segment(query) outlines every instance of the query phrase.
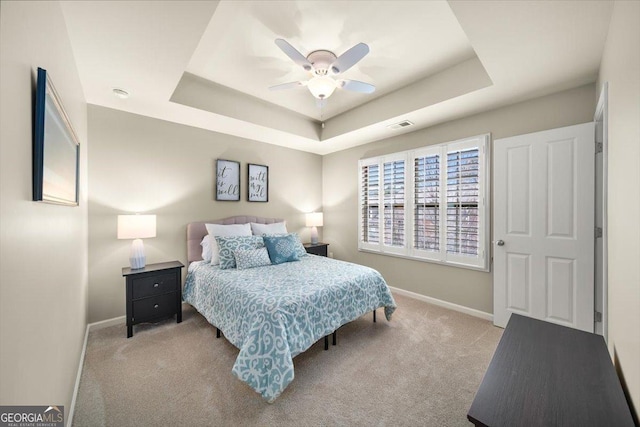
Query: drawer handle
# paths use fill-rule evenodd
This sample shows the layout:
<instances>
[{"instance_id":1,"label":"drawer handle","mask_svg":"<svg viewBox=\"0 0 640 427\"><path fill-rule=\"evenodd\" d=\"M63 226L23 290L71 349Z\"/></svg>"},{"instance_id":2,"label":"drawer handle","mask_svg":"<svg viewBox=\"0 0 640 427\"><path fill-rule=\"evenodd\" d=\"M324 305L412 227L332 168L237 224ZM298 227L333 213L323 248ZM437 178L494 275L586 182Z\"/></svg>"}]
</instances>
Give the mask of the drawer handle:
<instances>
[{"instance_id":1,"label":"drawer handle","mask_svg":"<svg viewBox=\"0 0 640 427\"><path fill-rule=\"evenodd\" d=\"M158 288L159 286L158 282L157 284L156 282L153 286L154 288Z\"/></svg>"},{"instance_id":2,"label":"drawer handle","mask_svg":"<svg viewBox=\"0 0 640 427\"><path fill-rule=\"evenodd\" d=\"M156 309L160 306L157 304L155 304L154 307Z\"/></svg>"}]
</instances>

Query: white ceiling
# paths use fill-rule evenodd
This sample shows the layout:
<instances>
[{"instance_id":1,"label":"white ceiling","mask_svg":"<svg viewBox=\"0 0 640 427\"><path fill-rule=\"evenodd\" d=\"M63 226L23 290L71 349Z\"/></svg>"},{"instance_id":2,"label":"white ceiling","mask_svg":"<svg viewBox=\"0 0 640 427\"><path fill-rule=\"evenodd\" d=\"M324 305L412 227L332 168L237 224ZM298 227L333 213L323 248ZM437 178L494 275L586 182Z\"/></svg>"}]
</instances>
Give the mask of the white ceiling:
<instances>
[{"instance_id":1,"label":"white ceiling","mask_svg":"<svg viewBox=\"0 0 640 427\"><path fill-rule=\"evenodd\" d=\"M246 138L321 154L325 154L425 127L455 118L596 81L613 3L606 1L349 1L322 2L306 1L127 1L63 1L62 6L87 103L94 104ZM269 86L308 78L306 72L294 64L274 43L275 38L284 38L305 55L316 49L329 49L338 55L361 41L369 45L371 52L345 73L343 77L373 83L377 91L370 95L337 90L321 111L306 88L271 92ZM407 118L417 125L406 130L393 132L386 126ZM128 100L116 98L110 89L121 86L132 94Z\"/></svg>"},{"instance_id":2,"label":"white ceiling","mask_svg":"<svg viewBox=\"0 0 640 427\"><path fill-rule=\"evenodd\" d=\"M269 86L293 81L308 80L309 74L285 55L274 43L275 38L284 38L305 56L316 50L330 50L339 55L359 42L366 42L371 52L361 61L345 73L342 77L374 83L377 87L376 93L369 95L337 90L323 110L325 120L329 118L476 55L447 3L443 1L423 2L407 1L375 2L373 7L360 1L344 2L289 2L240 1L220 3L187 68L190 73L319 120L321 115L314 99L305 87L285 92L268 91Z\"/></svg>"}]
</instances>

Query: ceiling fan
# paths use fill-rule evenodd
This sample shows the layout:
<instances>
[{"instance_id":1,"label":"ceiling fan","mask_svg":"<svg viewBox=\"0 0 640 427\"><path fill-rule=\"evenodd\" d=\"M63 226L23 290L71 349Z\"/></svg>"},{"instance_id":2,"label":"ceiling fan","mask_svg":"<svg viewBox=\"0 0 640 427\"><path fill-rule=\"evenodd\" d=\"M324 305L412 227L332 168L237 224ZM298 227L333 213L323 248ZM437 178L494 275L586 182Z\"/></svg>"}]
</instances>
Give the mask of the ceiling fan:
<instances>
[{"instance_id":1,"label":"ceiling fan","mask_svg":"<svg viewBox=\"0 0 640 427\"><path fill-rule=\"evenodd\" d=\"M292 82L271 86L269 90L278 90L289 89L306 86L314 97L323 102L338 88L361 93L372 93L376 90L374 85L356 80L336 79L332 76L341 74L353 66L369 53L369 46L364 43L359 43L348 50L338 57L333 52L326 50L317 50L309 53L306 57L284 39L276 39L275 44L294 62L312 75L310 80Z\"/></svg>"}]
</instances>

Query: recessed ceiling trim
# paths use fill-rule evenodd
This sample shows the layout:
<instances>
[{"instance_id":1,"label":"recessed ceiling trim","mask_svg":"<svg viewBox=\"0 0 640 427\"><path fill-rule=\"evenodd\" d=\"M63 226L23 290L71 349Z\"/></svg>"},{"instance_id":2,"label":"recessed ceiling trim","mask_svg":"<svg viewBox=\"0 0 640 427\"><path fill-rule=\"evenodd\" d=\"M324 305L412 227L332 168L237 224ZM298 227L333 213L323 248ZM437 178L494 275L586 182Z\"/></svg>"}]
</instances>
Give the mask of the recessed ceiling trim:
<instances>
[{"instance_id":1,"label":"recessed ceiling trim","mask_svg":"<svg viewBox=\"0 0 640 427\"><path fill-rule=\"evenodd\" d=\"M308 139L319 140L319 129L317 121L279 106L275 105L233 89L226 87L189 73L185 71L169 101L258 125L265 126L297 135Z\"/></svg>"},{"instance_id":2,"label":"recessed ceiling trim","mask_svg":"<svg viewBox=\"0 0 640 427\"><path fill-rule=\"evenodd\" d=\"M404 116L412 112L432 106L463 95L491 86L492 82L479 59L474 57L431 76L425 78L389 94L375 99L365 104L326 121L327 125L322 135L323 140L335 137L371 125L388 120L393 117Z\"/></svg>"}]
</instances>

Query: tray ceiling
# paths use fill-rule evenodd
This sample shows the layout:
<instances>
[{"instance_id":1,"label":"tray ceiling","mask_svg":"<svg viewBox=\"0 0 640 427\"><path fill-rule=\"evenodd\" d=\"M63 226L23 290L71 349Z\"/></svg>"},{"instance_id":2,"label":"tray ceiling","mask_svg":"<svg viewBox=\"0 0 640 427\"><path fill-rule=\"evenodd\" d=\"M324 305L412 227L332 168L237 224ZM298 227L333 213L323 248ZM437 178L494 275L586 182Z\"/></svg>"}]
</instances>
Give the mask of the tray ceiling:
<instances>
[{"instance_id":1,"label":"tray ceiling","mask_svg":"<svg viewBox=\"0 0 640 427\"><path fill-rule=\"evenodd\" d=\"M516 2L466 1L325 1L162 1L154 2L64 1L62 6L87 102L237 136L321 154L326 154L501 106L595 81L613 7L609 1L520 1ZM339 55L360 41L369 45L371 51L343 77L373 83L377 91L370 95L337 90L321 110L306 88L275 92L267 90L269 86L308 78L304 70L296 66L274 43L275 38L284 38L305 55L316 49L328 49ZM386 126L407 118L417 125L394 132ZM125 88L132 94L127 100L114 97L111 89L115 87Z\"/></svg>"}]
</instances>

